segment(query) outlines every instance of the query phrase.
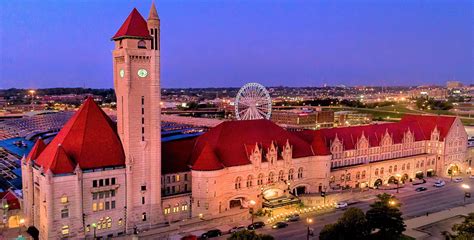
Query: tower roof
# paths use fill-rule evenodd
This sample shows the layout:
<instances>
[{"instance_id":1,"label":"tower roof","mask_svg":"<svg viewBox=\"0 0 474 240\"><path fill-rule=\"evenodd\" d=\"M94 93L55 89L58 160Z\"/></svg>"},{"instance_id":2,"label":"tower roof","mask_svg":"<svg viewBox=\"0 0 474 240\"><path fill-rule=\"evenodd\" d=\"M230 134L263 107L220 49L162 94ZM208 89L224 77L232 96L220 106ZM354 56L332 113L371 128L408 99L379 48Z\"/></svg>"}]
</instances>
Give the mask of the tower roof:
<instances>
[{"instance_id":1,"label":"tower roof","mask_svg":"<svg viewBox=\"0 0 474 240\"><path fill-rule=\"evenodd\" d=\"M39 156L35 163L43 167L44 171L51 170L54 174L71 172L75 169L70 167L78 164L80 168L84 170L125 165L125 157L122 145L118 136L115 131L115 126L112 121L93 100L92 98L88 98L80 108L66 124L52 141ZM63 150L57 149L62 148Z\"/></svg>"},{"instance_id":2,"label":"tower roof","mask_svg":"<svg viewBox=\"0 0 474 240\"><path fill-rule=\"evenodd\" d=\"M36 160L41 153L46 147L46 145L42 139L40 137L35 143L33 147L26 158L26 161L35 160Z\"/></svg>"},{"instance_id":3,"label":"tower roof","mask_svg":"<svg viewBox=\"0 0 474 240\"><path fill-rule=\"evenodd\" d=\"M150 20L159 20L159 18L155 5L154 1L153 1L151 6L148 18Z\"/></svg>"},{"instance_id":4,"label":"tower roof","mask_svg":"<svg viewBox=\"0 0 474 240\"><path fill-rule=\"evenodd\" d=\"M135 7L120 28L112 38L112 40L118 40L124 38L136 38L151 39L151 37L148 30L148 26L146 21L138 11Z\"/></svg>"}]
</instances>

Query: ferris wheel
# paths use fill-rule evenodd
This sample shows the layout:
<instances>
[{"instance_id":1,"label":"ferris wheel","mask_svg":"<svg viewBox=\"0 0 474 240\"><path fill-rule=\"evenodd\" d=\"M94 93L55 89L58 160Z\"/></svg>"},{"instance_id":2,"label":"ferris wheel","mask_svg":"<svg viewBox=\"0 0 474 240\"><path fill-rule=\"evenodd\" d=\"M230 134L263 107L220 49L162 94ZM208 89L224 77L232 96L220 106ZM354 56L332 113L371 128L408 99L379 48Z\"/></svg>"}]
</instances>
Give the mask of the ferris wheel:
<instances>
[{"instance_id":1,"label":"ferris wheel","mask_svg":"<svg viewBox=\"0 0 474 240\"><path fill-rule=\"evenodd\" d=\"M262 85L258 83L246 83L238 92L235 101L235 114L237 119L240 120L266 119L270 119L271 114L272 104L271 99L269 93L266 88Z\"/></svg>"}]
</instances>

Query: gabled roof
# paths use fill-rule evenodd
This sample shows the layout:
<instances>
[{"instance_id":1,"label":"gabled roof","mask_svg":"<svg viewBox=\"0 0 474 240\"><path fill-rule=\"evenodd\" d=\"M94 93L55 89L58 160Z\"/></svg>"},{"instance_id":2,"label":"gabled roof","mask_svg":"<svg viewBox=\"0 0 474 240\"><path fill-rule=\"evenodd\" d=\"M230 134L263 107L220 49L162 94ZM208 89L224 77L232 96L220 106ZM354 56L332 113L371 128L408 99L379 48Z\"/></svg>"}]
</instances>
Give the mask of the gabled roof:
<instances>
[{"instance_id":1,"label":"gabled roof","mask_svg":"<svg viewBox=\"0 0 474 240\"><path fill-rule=\"evenodd\" d=\"M30 151L26 158L26 162L30 161L31 160L36 160L41 153L46 147L46 145L42 139L40 137L35 143L33 147Z\"/></svg>"},{"instance_id":2,"label":"gabled roof","mask_svg":"<svg viewBox=\"0 0 474 240\"><path fill-rule=\"evenodd\" d=\"M20 209L20 205L18 197L16 195L9 191L5 191L7 192L0 192L0 203L2 199L3 200L7 200L6 201L8 205L8 209L11 210Z\"/></svg>"},{"instance_id":3,"label":"gabled roof","mask_svg":"<svg viewBox=\"0 0 474 240\"><path fill-rule=\"evenodd\" d=\"M369 125L334 128L315 130L308 130L295 133L312 145L316 155L326 155L330 154L330 148L332 143L337 139L342 142L344 150L348 150L355 149L359 140L363 136L367 139L370 147L379 146L384 136L388 133L395 144L401 143L406 133L409 131L413 134L415 141L430 140L432 131L436 128L440 131L440 140L444 139L456 117L436 116L412 115L405 115L400 122L396 123L373 124Z\"/></svg>"},{"instance_id":4,"label":"gabled roof","mask_svg":"<svg viewBox=\"0 0 474 240\"><path fill-rule=\"evenodd\" d=\"M225 121L210 130L197 138L194 150L190 161L193 165L207 143L221 163L226 167L236 166L250 164L250 161L247 153L249 145L254 147L257 143L262 146L268 146L272 141L281 150L288 140L293 147L293 158L305 157L314 155L310 145L298 137L282 128L269 120L260 119L259 120Z\"/></svg>"},{"instance_id":5,"label":"gabled roof","mask_svg":"<svg viewBox=\"0 0 474 240\"><path fill-rule=\"evenodd\" d=\"M123 24L112 38L112 40L118 40L124 38L135 38L150 39L151 37L149 33L147 22L145 20L141 15L136 8L134 8Z\"/></svg>"},{"instance_id":6,"label":"gabled roof","mask_svg":"<svg viewBox=\"0 0 474 240\"><path fill-rule=\"evenodd\" d=\"M432 131L437 128L440 133L440 140L444 140L448 133L452 125L456 119L456 117L452 116L425 115L406 115L401 119L400 123L405 124L410 124L417 125L422 131L424 135L425 139L430 139Z\"/></svg>"},{"instance_id":7,"label":"gabled roof","mask_svg":"<svg viewBox=\"0 0 474 240\"><path fill-rule=\"evenodd\" d=\"M224 168L222 164L219 160L209 144L206 143L204 147L198 157L195 161L192 167L192 170L199 171L212 171L219 170Z\"/></svg>"},{"instance_id":8,"label":"gabled roof","mask_svg":"<svg viewBox=\"0 0 474 240\"><path fill-rule=\"evenodd\" d=\"M64 149L61 145L57 145L59 146L55 149L56 151L51 161L49 161L47 166L42 166L46 169L47 169L51 170L53 174L62 174L69 173L73 172L75 168L75 164L70 160L66 153Z\"/></svg>"},{"instance_id":9,"label":"gabled roof","mask_svg":"<svg viewBox=\"0 0 474 240\"><path fill-rule=\"evenodd\" d=\"M58 134L37 158L35 164L43 167L45 172L50 169L53 173L61 173L72 172L68 162L65 159L69 159L75 166L77 163L82 170L119 166L125 165L125 157L122 145L118 136L115 131L115 125L99 106L94 102L92 98L88 98L79 109L64 126ZM63 148L67 158L63 157L60 148Z\"/></svg>"}]
</instances>

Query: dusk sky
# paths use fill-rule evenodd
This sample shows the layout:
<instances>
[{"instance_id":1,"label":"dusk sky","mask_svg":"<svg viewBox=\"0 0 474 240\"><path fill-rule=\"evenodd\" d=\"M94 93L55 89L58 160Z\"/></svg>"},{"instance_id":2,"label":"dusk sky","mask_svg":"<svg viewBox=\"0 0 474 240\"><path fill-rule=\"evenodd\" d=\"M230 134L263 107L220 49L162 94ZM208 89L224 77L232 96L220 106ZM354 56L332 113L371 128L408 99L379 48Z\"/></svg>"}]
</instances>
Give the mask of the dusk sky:
<instances>
[{"instance_id":1,"label":"dusk sky","mask_svg":"<svg viewBox=\"0 0 474 240\"><path fill-rule=\"evenodd\" d=\"M209 0L205 1L155 0L161 20L161 54L162 84L163 88L176 87L239 87L247 82L258 82L268 86L314 86L343 84L348 85L396 85L443 84L453 78L468 84L474 82L474 1L465 0L447 1L395 1L391 0L381 1L343 1L253 0L239 1ZM0 0L0 88L90 87L95 88L113 88L111 51L113 47L112 37L135 6L146 19L152 0L119 1L115 0L68 0L46 1Z\"/></svg>"}]
</instances>

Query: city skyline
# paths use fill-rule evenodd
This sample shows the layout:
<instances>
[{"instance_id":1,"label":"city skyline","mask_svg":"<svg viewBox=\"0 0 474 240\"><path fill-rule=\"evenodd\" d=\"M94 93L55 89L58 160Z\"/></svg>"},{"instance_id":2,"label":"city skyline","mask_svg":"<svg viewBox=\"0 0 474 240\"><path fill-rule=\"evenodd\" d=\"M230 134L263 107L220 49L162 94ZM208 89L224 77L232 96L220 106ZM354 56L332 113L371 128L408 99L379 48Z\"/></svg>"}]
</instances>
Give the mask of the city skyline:
<instances>
[{"instance_id":1,"label":"city skyline","mask_svg":"<svg viewBox=\"0 0 474 240\"><path fill-rule=\"evenodd\" d=\"M238 87L247 82L259 82L268 86L320 86L324 84L335 85L401 85L442 84L453 79L469 84L474 76L472 52L472 2L461 0L452 5L447 1L433 1L428 4L422 1L377 3L373 1L347 1L329 2L291 1L228 2L206 1L181 2L173 1L156 1L162 21L162 30L165 34L162 41L162 79L164 88L197 87ZM133 6L146 14L149 1L104 1L96 2L52 1L46 2L19 2L2 2L1 41L0 88L90 87L95 88L112 88L112 77L110 55L113 45L110 39L118 28L117 23Z\"/></svg>"}]
</instances>

